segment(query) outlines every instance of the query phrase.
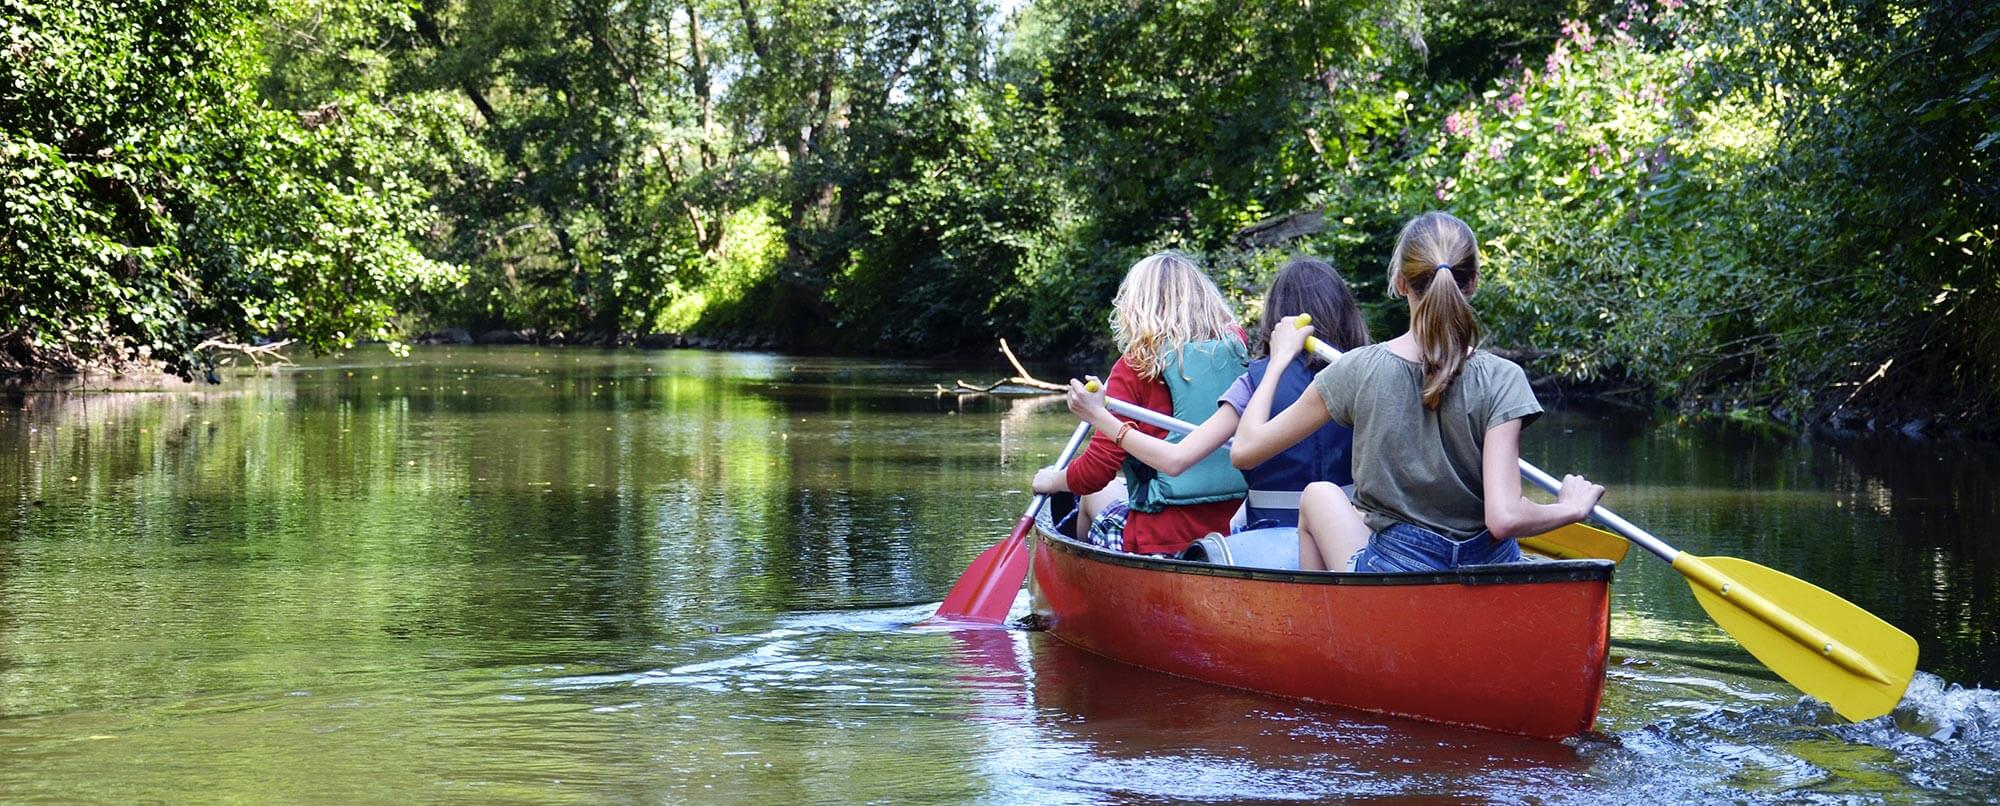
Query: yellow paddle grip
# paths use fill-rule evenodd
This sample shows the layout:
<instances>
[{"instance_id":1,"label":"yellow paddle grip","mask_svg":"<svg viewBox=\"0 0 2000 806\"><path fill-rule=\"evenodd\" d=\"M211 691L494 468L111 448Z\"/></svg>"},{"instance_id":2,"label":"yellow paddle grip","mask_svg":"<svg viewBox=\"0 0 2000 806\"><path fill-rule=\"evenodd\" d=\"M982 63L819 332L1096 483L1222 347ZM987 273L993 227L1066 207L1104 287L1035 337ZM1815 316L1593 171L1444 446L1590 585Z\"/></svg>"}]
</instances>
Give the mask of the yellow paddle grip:
<instances>
[{"instance_id":1,"label":"yellow paddle grip","mask_svg":"<svg viewBox=\"0 0 2000 806\"><path fill-rule=\"evenodd\" d=\"M1306 348L1310 351L1318 354L1326 360L1331 361L1339 356L1339 352L1314 336L1307 336ZM1312 325L1312 316L1308 313L1301 313L1296 316L1295 327L1302 328Z\"/></svg>"}]
</instances>

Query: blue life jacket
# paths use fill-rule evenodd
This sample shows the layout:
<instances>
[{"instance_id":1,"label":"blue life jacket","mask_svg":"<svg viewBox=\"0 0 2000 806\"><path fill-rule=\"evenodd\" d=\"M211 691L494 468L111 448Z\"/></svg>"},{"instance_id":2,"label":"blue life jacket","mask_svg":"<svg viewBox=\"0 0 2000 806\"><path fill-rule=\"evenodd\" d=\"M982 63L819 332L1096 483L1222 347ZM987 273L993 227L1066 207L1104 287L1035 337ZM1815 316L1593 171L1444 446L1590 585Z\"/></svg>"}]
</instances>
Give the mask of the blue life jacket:
<instances>
[{"instance_id":1,"label":"blue life jacket","mask_svg":"<svg viewBox=\"0 0 2000 806\"><path fill-rule=\"evenodd\" d=\"M1167 357L1160 377L1168 388L1175 418L1198 424L1213 415L1218 399L1243 371L1248 349L1238 337L1192 342ZM1156 513L1167 507L1243 499L1247 489L1244 476L1231 465L1227 449L1219 449L1177 476L1165 476L1129 455L1122 466L1127 480L1128 507L1136 512ZM1185 435L1170 433L1167 441L1178 443Z\"/></svg>"},{"instance_id":2,"label":"blue life jacket","mask_svg":"<svg viewBox=\"0 0 2000 806\"><path fill-rule=\"evenodd\" d=\"M1263 521L1272 521L1268 525L1297 526L1300 493L1310 482L1327 481L1344 486L1353 484L1351 467L1352 429L1330 421L1296 444L1244 473L1249 487L1246 504L1245 522L1253 527ZM1307 368L1305 358L1301 357L1285 367L1278 382L1271 410L1272 417L1284 410L1304 395L1318 395L1310 388L1315 374ZM1253 389L1261 382L1268 368L1269 358L1260 358L1250 364L1247 373Z\"/></svg>"}]
</instances>

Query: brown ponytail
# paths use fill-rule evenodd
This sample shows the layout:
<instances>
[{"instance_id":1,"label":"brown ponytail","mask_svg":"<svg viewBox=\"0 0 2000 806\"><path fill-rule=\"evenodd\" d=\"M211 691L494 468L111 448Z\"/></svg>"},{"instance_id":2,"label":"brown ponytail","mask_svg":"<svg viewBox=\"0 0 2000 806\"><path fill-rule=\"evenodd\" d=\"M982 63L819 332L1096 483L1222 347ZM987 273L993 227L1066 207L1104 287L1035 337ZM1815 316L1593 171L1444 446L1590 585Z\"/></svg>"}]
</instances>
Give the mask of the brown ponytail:
<instances>
[{"instance_id":1,"label":"brown ponytail","mask_svg":"<svg viewBox=\"0 0 2000 806\"><path fill-rule=\"evenodd\" d=\"M1423 373L1422 398L1425 409L1437 410L1479 338L1478 326L1468 298L1477 288L1479 266L1476 241L1468 225L1444 212L1430 212L1413 219L1403 229L1389 265L1390 289L1404 288L1415 301L1410 326L1421 350Z\"/></svg>"}]
</instances>

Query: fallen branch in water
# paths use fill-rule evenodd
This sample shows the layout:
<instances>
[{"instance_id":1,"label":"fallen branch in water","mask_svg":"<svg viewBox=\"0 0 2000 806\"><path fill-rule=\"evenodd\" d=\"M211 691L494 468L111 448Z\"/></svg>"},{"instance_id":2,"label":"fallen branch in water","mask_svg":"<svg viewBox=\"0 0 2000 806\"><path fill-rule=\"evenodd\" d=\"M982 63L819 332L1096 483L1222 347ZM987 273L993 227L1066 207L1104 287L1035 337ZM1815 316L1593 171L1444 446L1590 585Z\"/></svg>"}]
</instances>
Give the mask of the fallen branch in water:
<instances>
[{"instance_id":1,"label":"fallen branch in water","mask_svg":"<svg viewBox=\"0 0 2000 806\"><path fill-rule=\"evenodd\" d=\"M1001 338L999 342L1000 350L1018 374L1008 380L1024 385L1056 392L1062 392L1067 391L1067 386L1045 382L1034 378L1023 366L1012 352L1005 339Z\"/></svg>"},{"instance_id":2,"label":"fallen branch in water","mask_svg":"<svg viewBox=\"0 0 2000 806\"><path fill-rule=\"evenodd\" d=\"M999 349L1013 367L1017 374L983 386L969 383L961 379L955 381L955 389L947 390L942 385L934 384L939 395L950 393L992 393L1000 387L1010 385L1036 390L1035 394L1048 393L1060 393L1068 390L1065 386L1036 379L1023 366L1012 352L1005 339L1000 339Z\"/></svg>"},{"instance_id":3,"label":"fallen branch in water","mask_svg":"<svg viewBox=\"0 0 2000 806\"><path fill-rule=\"evenodd\" d=\"M254 366L262 368L265 360L270 360L277 364L290 365L294 363L287 357L278 351L294 342L292 338L260 345L251 345L210 339L200 343L195 348L197 352L211 350L237 353L248 359Z\"/></svg>"}]
</instances>

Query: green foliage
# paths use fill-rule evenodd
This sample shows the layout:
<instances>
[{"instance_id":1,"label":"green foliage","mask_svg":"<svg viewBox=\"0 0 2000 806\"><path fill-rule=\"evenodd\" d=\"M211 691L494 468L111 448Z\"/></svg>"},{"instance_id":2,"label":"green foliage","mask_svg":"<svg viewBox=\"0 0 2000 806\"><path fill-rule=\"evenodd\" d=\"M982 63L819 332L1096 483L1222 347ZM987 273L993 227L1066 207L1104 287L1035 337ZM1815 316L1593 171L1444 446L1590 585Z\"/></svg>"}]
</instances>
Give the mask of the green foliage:
<instances>
[{"instance_id":1,"label":"green foliage","mask_svg":"<svg viewBox=\"0 0 2000 806\"><path fill-rule=\"evenodd\" d=\"M869 144L882 150L864 159L872 170L847 188L862 208L844 267L830 290L830 301L840 313L840 323L864 343L950 347L991 345L995 336L1015 332L1032 301L1011 293L1061 199L1049 178L1048 137L1036 137L1033 113L1009 87L997 98L940 99L900 111L896 136Z\"/></svg>"},{"instance_id":2,"label":"green foliage","mask_svg":"<svg viewBox=\"0 0 2000 806\"><path fill-rule=\"evenodd\" d=\"M1993 60L1968 60L1940 76L1908 74L1900 64L1913 53L1949 47L1978 57L1976 14L1947 5L1878 4L1737 6L1687 10L1672 2L1591 22L1571 21L1545 60L1453 105L1403 181L1408 200L1427 194L1466 217L1487 239L1488 279L1481 306L1498 342L1552 351L1551 368L1576 379L1620 382L1668 398L1813 409L1857 399L1872 404L1904 403L1974 414L1997 401L1996 330L1975 299L1992 298L1994 209L1993 153L1978 145L1993 123L1978 106Z\"/></svg>"},{"instance_id":3,"label":"green foliage","mask_svg":"<svg viewBox=\"0 0 2000 806\"><path fill-rule=\"evenodd\" d=\"M1270 215L1307 205L1342 132L1315 129L1313 115L1324 88L1356 52L1367 51L1387 27L1362 18L1372 9L1363 3L1185 2L1145 4L1084 0L1032 6L1016 24L1020 32L1003 62L1003 74L1042 115L1036 122L1050 128L1053 165L1075 218L1060 223L1059 242L1045 250L1046 262L1028 276L1027 292L1037 299L1030 332L1036 345L1069 345L1103 336L1111 290L1133 260L1163 246L1208 253L1229 247L1233 232Z\"/></svg>"},{"instance_id":4,"label":"green foliage","mask_svg":"<svg viewBox=\"0 0 2000 806\"><path fill-rule=\"evenodd\" d=\"M1047 219L1048 171L1032 129L1017 124L1032 117L1005 88L991 83L985 8L971 0L834 4L833 10L779 3L748 41L748 74L724 109L760 109L754 120L783 159L775 194L786 210L786 257L769 293L779 333L840 349L944 349L986 343L1017 316L1001 302L1020 264L1024 244L1037 236Z\"/></svg>"},{"instance_id":5,"label":"green foliage","mask_svg":"<svg viewBox=\"0 0 2000 806\"><path fill-rule=\"evenodd\" d=\"M2000 407L2000 317L1994 317L2000 52L1995 6L1938 0L1764 0L1742 3L1629 0L1248 2L1087 0L1028 3L1001 20L980 0L312 0L123 1L84 7L0 0L7 12L0 75L0 336L80 359L149 351L189 369L199 340L289 334L320 348L394 335L392 320L605 338L660 329L769 334L786 346L875 351L982 349L997 334L1044 353L1103 350L1111 292L1132 261L1163 246L1195 252L1245 314L1287 254L1327 257L1353 281L1379 337L1405 325L1379 271L1401 221L1433 206L1458 212L1484 236L1489 269L1478 304L1494 343L1538 355L1531 368L1655 398L1749 410L1908 405L1970 417ZM1326 228L1271 243L1251 227L1314 212Z\"/></svg>"},{"instance_id":6,"label":"green foliage","mask_svg":"<svg viewBox=\"0 0 2000 806\"><path fill-rule=\"evenodd\" d=\"M453 280L452 270L423 256L419 241L434 222L425 185L397 167L408 132L387 111L331 105L305 115L265 108L252 91L260 62L246 44L267 6L246 1L49 4L5 0L5 51L0 53L0 263L0 332L17 345L13 361L92 361L154 355L185 374L201 360L193 351L198 341L283 333L321 349L392 335L388 319L408 290Z\"/></svg>"},{"instance_id":7,"label":"green foliage","mask_svg":"<svg viewBox=\"0 0 2000 806\"><path fill-rule=\"evenodd\" d=\"M2000 109L1996 109L1994 81L2000 64L2000 6L1957 2L1799 3L1748 14L1732 8L1717 24L1733 32L1727 57L1741 66L1721 75L1714 92L1735 92L1766 100L1779 132L1776 169L1758 177L1783 207L1769 214L1765 242L1777 246L1769 254L1796 257L1815 280L1832 284L1812 302L1856 309L1869 304L1876 328L1855 352L1817 374L1872 404L1918 403L1958 416L1992 415L2000 408L2000 319L1991 314L2000 294L1994 239L2000 238Z\"/></svg>"},{"instance_id":8,"label":"green foliage","mask_svg":"<svg viewBox=\"0 0 2000 806\"><path fill-rule=\"evenodd\" d=\"M723 324L751 327L763 325L768 321L759 311L749 310L755 293L768 287L785 255L784 232L777 222L775 204L765 203L737 210L724 222L725 233L712 269L691 289L672 287L666 295L672 301L654 324L669 332L688 332L707 321L711 326Z\"/></svg>"}]
</instances>

